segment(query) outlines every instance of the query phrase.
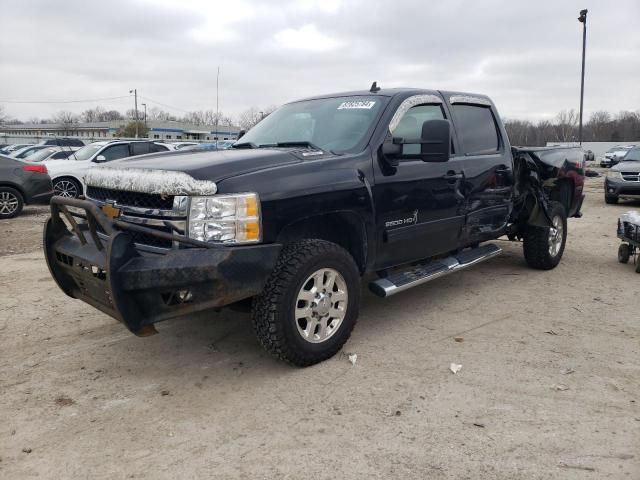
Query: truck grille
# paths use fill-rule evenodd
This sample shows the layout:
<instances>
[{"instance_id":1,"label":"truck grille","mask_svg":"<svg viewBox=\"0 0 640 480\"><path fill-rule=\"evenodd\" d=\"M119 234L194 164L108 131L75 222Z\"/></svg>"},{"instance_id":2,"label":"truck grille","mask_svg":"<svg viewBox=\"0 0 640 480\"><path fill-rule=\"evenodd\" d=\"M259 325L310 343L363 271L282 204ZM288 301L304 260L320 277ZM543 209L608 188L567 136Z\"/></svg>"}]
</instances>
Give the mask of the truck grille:
<instances>
[{"instance_id":1,"label":"truck grille","mask_svg":"<svg viewBox=\"0 0 640 480\"><path fill-rule=\"evenodd\" d=\"M174 196L161 195L157 194L152 194L109 189L99 187L87 186L87 197L103 202L110 201L114 201L119 205L123 205L141 208L164 210L170 210L173 208Z\"/></svg>"},{"instance_id":2,"label":"truck grille","mask_svg":"<svg viewBox=\"0 0 640 480\"><path fill-rule=\"evenodd\" d=\"M101 206L108 202L114 202L121 211L120 220L145 227L160 232L183 235L186 227L186 211L178 207L174 208L174 196L162 196L158 194L153 194L110 189L91 186L87 186L86 197ZM144 233L129 231L128 233L135 244L146 247L165 249L173 248L172 241L163 239ZM98 232L104 233L98 226Z\"/></svg>"},{"instance_id":3,"label":"truck grille","mask_svg":"<svg viewBox=\"0 0 640 480\"><path fill-rule=\"evenodd\" d=\"M634 182L640 182L640 172L621 172L622 177L625 181Z\"/></svg>"}]
</instances>

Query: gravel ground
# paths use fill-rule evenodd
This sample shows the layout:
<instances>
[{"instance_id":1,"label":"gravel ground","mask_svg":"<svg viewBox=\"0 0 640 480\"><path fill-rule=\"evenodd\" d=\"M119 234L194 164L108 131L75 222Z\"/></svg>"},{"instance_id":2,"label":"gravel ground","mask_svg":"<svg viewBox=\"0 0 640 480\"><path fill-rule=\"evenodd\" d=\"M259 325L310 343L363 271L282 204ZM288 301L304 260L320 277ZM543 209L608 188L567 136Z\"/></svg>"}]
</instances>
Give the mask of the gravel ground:
<instances>
[{"instance_id":1,"label":"gravel ground","mask_svg":"<svg viewBox=\"0 0 640 480\"><path fill-rule=\"evenodd\" d=\"M444 479L640 479L640 340L638 277L632 266L617 264L616 218L621 213L640 204L604 205L601 190L602 178L590 179L584 218L570 220L568 245L561 266L550 272L532 271L525 266L520 245L500 241L504 254L480 266L382 301L364 290L360 321L343 353L322 364L306 369L295 369L272 359L257 345L247 314L228 312L160 323L158 335L143 339L132 336L116 322L83 303L66 298L52 282L42 257L40 238L44 209L32 209L19 219L0 222L0 474L0 478L173 479L177 478ZM448 370L451 362L463 365L455 376ZM359 355L354 366L346 358L351 352Z\"/></svg>"}]
</instances>

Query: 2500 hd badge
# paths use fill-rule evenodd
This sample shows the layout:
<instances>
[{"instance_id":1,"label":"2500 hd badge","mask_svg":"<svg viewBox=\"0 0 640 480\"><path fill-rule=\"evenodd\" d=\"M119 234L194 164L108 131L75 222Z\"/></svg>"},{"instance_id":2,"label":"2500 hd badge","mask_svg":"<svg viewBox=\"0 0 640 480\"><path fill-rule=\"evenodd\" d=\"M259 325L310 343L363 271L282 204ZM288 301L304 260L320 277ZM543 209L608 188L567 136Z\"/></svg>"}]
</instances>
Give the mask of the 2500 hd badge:
<instances>
[{"instance_id":1,"label":"2500 hd badge","mask_svg":"<svg viewBox=\"0 0 640 480\"><path fill-rule=\"evenodd\" d=\"M87 174L84 199L54 197L44 236L46 260L53 278L68 296L79 299L117 319L136 335L152 335L158 322L207 310L214 319L216 309L227 306L250 309L256 336L267 351L294 365L308 366L334 356L349 339L359 313L361 277L366 274L373 278L368 287L384 298L492 258L502 250L490 241L503 236L522 243L526 262L535 269L553 269L562 259L567 233L567 217L580 216L584 175L580 148L512 148L494 103L484 95L420 89L381 89L374 85L370 90L320 96L286 104L262 120L227 151L192 150L157 153L102 163Z\"/></svg>"},{"instance_id":2,"label":"2500 hd badge","mask_svg":"<svg viewBox=\"0 0 640 480\"><path fill-rule=\"evenodd\" d=\"M390 227L398 226L403 225L416 224L418 219L418 210L415 210L412 215L413 216L398 220L394 220L385 222L385 227L389 228Z\"/></svg>"}]
</instances>

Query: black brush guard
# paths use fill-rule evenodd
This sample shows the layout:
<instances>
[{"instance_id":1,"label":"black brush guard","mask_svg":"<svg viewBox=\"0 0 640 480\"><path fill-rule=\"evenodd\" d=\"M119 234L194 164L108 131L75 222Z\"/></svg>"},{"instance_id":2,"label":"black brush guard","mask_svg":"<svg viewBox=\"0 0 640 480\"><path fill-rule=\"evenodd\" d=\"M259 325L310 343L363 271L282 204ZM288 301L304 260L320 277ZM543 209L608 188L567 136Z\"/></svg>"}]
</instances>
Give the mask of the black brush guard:
<instances>
[{"instance_id":1,"label":"black brush guard","mask_svg":"<svg viewBox=\"0 0 640 480\"><path fill-rule=\"evenodd\" d=\"M238 246L230 247L212 244L107 217L97 205L87 200L53 197L51 201L51 217L47 220L44 231L44 248L48 267L57 284L68 296L82 300L125 324L130 331L142 336L155 332L153 324L166 319L191 313L221 307L259 294L277 261L281 246L276 244L253 246ZM139 251L132 241L131 232L143 233L179 244L181 248L168 250L163 254L150 254ZM80 213L67 207L73 207L84 212Z\"/></svg>"}]
</instances>

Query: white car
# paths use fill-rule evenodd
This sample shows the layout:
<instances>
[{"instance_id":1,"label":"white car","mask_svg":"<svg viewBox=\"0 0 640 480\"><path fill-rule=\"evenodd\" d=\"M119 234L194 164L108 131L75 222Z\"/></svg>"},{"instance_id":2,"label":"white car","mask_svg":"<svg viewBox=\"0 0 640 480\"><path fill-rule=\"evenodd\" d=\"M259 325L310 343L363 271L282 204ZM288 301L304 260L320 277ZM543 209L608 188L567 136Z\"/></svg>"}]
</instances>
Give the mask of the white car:
<instances>
[{"instance_id":1,"label":"white car","mask_svg":"<svg viewBox=\"0 0 640 480\"><path fill-rule=\"evenodd\" d=\"M606 152L600 162L600 166L604 168L613 166L620 162L622 158L626 155L626 153L634 147L634 145L628 145L624 146L617 146L610 149Z\"/></svg>"},{"instance_id":2,"label":"white car","mask_svg":"<svg viewBox=\"0 0 640 480\"><path fill-rule=\"evenodd\" d=\"M196 142L172 142L171 145L173 145L176 150L180 150L193 147L196 147L200 144Z\"/></svg>"},{"instance_id":3,"label":"white car","mask_svg":"<svg viewBox=\"0 0 640 480\"><path fill-rule=\"evenodd\" d=\"M28 156L28 162L41 162L51 160L60 160L64 159L73 158L74 152L78 150L78 147L67 147L49 146Z\"/></svg>"},{"instance_id":4,"label":"white car","mask_svg":"<svg viewBox=\"0 0 640 480\"><path fill-rule=\"evenodd\" d=\"M83 178L87 169L100 164L124 158L151 153L171 151L172 149L165 144L143 140L113 140L95 142L85 146L76 151L67 160L51 160L43 162L46 166L52 181L55 195L71 198L76 198L84 193L85 187Z\"/></svg>"}]
</instances>

